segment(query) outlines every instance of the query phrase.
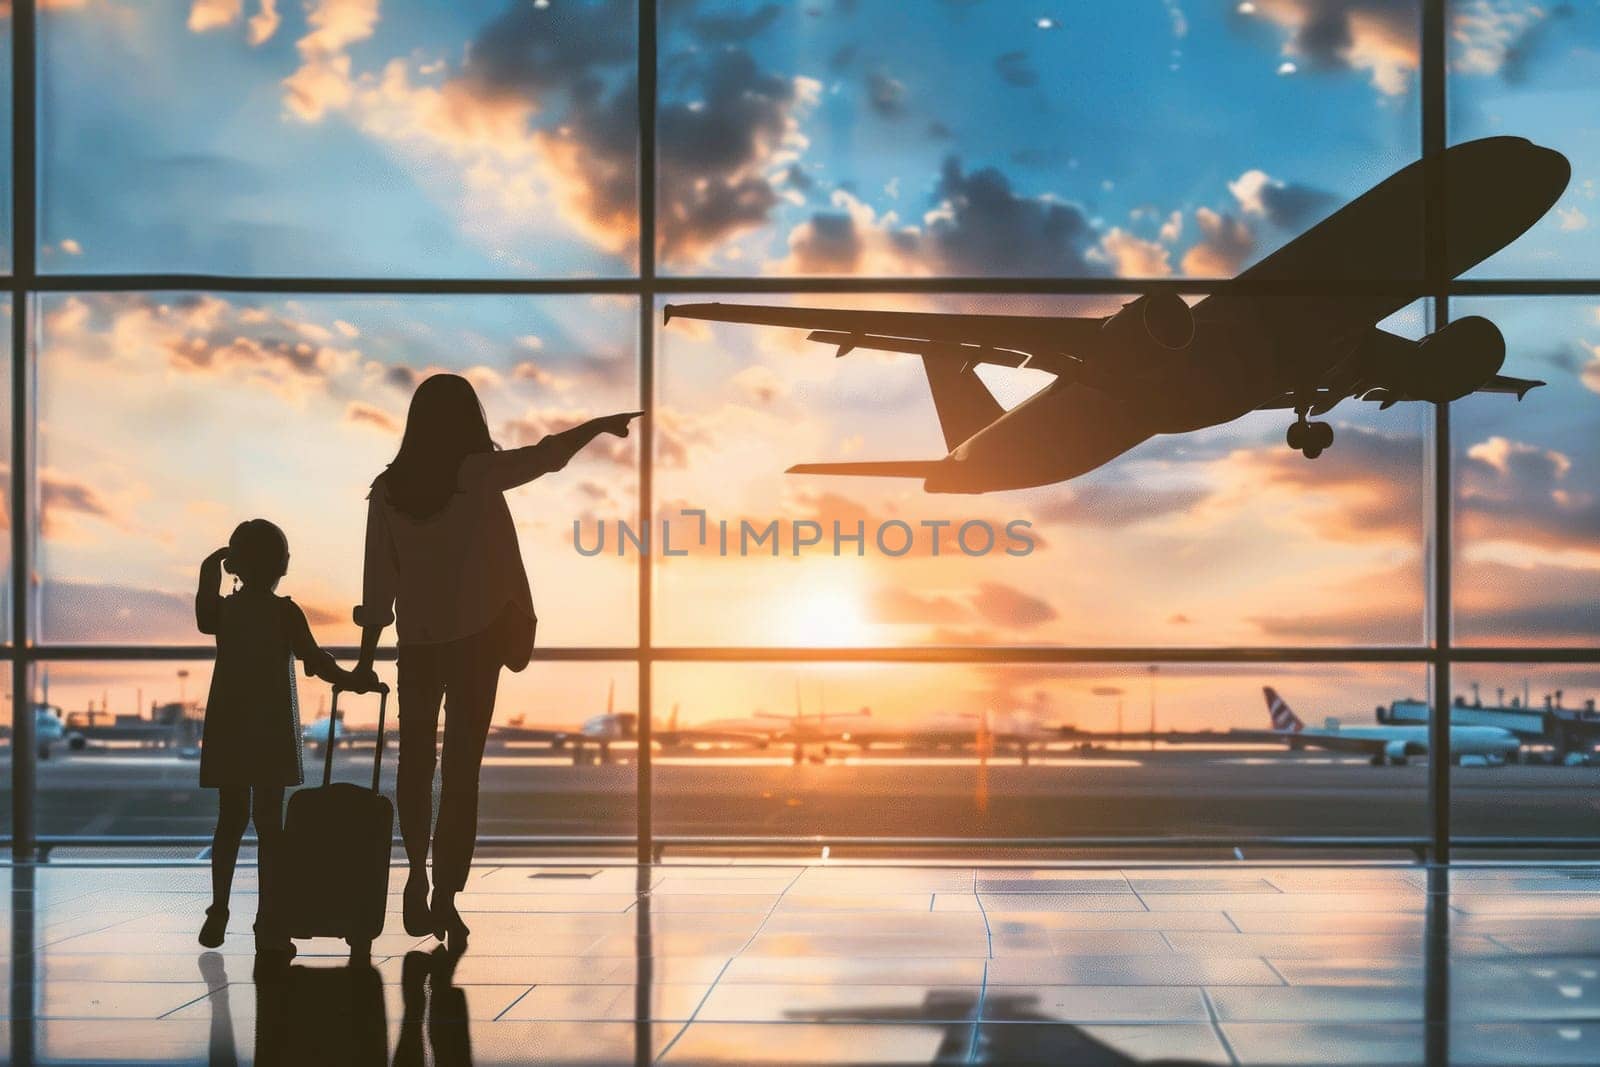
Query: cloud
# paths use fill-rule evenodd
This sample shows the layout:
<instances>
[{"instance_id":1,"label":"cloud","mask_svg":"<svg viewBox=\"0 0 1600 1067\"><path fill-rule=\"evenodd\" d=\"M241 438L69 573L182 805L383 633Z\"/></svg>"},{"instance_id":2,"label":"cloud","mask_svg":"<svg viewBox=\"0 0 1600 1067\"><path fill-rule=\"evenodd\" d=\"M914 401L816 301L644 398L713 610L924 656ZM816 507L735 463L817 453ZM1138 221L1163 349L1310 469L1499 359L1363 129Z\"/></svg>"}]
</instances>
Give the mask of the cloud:
<instances>
[{"instance_id":1,"label":"cloud","mask_svg":"<svg viewBox=\"0 0 1600 1067\"><path fill-rule=\"evenodd\" d=\"M1581 367L1580 378L1585 387L1600 395L1600 346L1592 346L1590 359Z\"/></svg>"},{"instance_id":2,"label":"cloud","mask_svg":"<svg viewBox=\"0 0 1600 1067\"><path fill-rule=\"evenodd\" d=\"M808 112L820 95L820 84L805 78L786 78L762 72L747 53L730 48L690 68L700 93L697 103L668 103L660 109L661 176L660 213L663 259L680 263L700 262L722 241L765 223L780 199L776 187L807 144L799 129L799 117Z\"/></svg>"},{"instance_id":3,"label":"cloud","mask_svg":"<svg viewBox=\"0 0 1600 1067\"><path fill-rule=\"evenodd\" d=\"M855 272L862 255L864 244L862 233L858 231L850 214L845 212L818 212L791 232L789 240L792 261L798 273L811 274L846 274ZM835 196L848 197L847 193L839 192Z\"/></svg>"},{"instance_id":4,"label":"cloud","mask_svg":"<svg viewBox=\"0 0 1600 1067\"><path fill-rule=\"evenodd\" d=\"M1550 6L1518 0L1460 0L1453 4L1450 31L1454 44L1452 51L1454 69L1464 74L1491 75L1498 73L1505 81L1515 84L1526 81L1530 64L1545 48L1554 22L1571 17L1575 11L1570 3L1558 3Z\"/></svg>"},{"instance_id":5,"label":"cloud","mask_svg":"<svg viewBox=\"0 0 1600 1067\"><path fill-rule=\"evenodd\" d=\"M767 3L745 13L735 10L690 16L687 21L688 29L701 41L708 44L726 44L744 41L756 36L772 26L783 13L778 3ZM693 0L665 4L664 21L675 24L696 6Z\"/></svg>"},{"instance_id":6,"label":"cloud","mask_svg":"<svg viewBox=\"0 0 1600 1067\"><path fill-rule=\"evenodd\" d=\"M992 624L1017 629L1033 628L1058 618L1058 613L1054 607L1044 600L1005 584L997 582L983 582L972 599L974 609L986 620Z\"/></svg>"},{"instance_id":7,"label":"cloud","mask_svg":"<svg viewBox=\"0 0 1600 1067\"><path fill-rule=\"evenodd\" d=\"M196 33L203 33L231 26L243 14L243 0L193 0L187 24L189 31ZM274 35L282 20L277 10L277 0L260 0L257 12L248 19L246 25L248 43L253 47L264 43Z\"/></svg>"},{"instance_id":8,"label":"cloud","mask_svg":"<svg viewBox=\"0 0 1600 1067\"><path fill-rule=\"evenodd\" d=\"M106 520L114 520L114 512L97 490L83 482L79 482L47 469L40 474L40 493L41 505L47 514L52 511L69 512Z\"/></svg>"},{"instance_id":9,"label":"cloud","mask_svg":"<svg viewBox=\"0 0 1600 1067\"><path fill-rule=\"evenodd\" d=\"M1264 217L1274 225L1287 230L1298 230L1322 217L1338 200L1334 195L1311 187L1287 183L1271 178L1261 169L1251 169L1227 186L1246 215Z\"/></svg>"},{"instance_id":10,"label":"cloud","mask_svg":"<svg viewBox=\"0 0 1600 1067\"><path fill-rule=\"evenodd\" d=\"M872 592L867 607L867 614L871 621L888 624L920 624L931 625L961 622L971 618L971 611L964 603L946 595L923 595L897 584L878 588Z\"/></svg>"},{"instance_id":11,"label":"cloud","mask_svg":"<svg viewBox=\"0 0 1600 1067\"><path fill-rule=\"evenodd\" d=\"M402 429L402 422L383 409L361 401L353 401L347 406L344 416L346 421L353 424L369 426L388 434L398 435Z\"/></svg>"},{"instance_id":12,"label":"cloud","mask_svg":"<svg viewBox=\"0 0 1600 1067\"><path fill-rule=\"evenodd\" d=\"M1053 492L1043 504L1032 509L1040 521L1116 529L1188 511L1208 497L1209 490L1199 487L1142 489L1132 486L1102 483L1088 483Z\"/></svg>"},{"instance_id":13,"label":"cloud","mask_svg":"<svg viewBox=\"0 0 1600 1067\"><path fill-rule=\"evenodd\" d=\"M636 241L637 121L634 79L634 5L628 0L538 5L516 2L478 34L457 71L425 75L421 58L395 57L376 72L353 72L348 47L370 35L378 13L373 0L322 0L312 10L313 31L299 42L303 65L285 83L287 109L303 122L319 122L332 113L345 114L369 135L411 156L458 208L482 241L503 244L507 227L557 216L598 248L619 255ZM806 145L798 122L820 96L821 86L813 80L768 74L742 47L732 45L672 55L663 62L666 101L658 108L660 186L658 204L663 259L678 265L701 262L723 242L764 223L780 200L776 186ZM733 23L715 24L712 33L733 33Z\"/></svg>"},{"instance_id":14,"label":"cloud","mask_svg":"<svg viewBox=\"0 0 1600 1067\"><path fill-rule=\"evenodd\" d=\"M1557 206L1556 211L1559 222L1559 227L1562 232L1578 232L1587 228L1590 221L1587 215L1577 205L1571 206Z\"/></svg>"},{"instance_id":15,"label":"cloud","mask_svg":"<svg viewBox=\"0 0 1600 1067\"><path fill-rule=\"evenodd\" d=\"M830 198L834 211L820 211L793 229L788 238L789 256L776 265L782 273L826 274L915 274L928 272L928 266L922 259L924 237L916 228L902 225L895 213L877 214L871 207L844 190L836 190Z\"/></svg>"},{"instance_id":16,"label":"cloud","mask_svg":"<svg viewBox=\"0 0 1600 1067\"><path fill-rule=\"evenodd\" d=\"M1306 516L1319 538L1352 543L1389 541L1415 545L1422 534L1422 444L1416 437L1381 432L1357 426L1340 425L1334 446L1313 462L1281 445L1235 451L1224 461L1241 493L1257 499L1264 490L1282 490L1309 509Z\"/></svg>"},{"instance_id":17,"label":"cloud","mask_svg":"<svg viewBox=\"0 0 1600 1067\"><path fill-rule=\"evenodd\" d=\"M1393 0L1255 0L1254 10L1274 24L1288 31L1281 54L1300 61L1299 65L1316 70L1356 70L1368 72L1373 85L1386 96L1404 94L1420 61L1419 23L1414 5Z\"/></svg>"},{"instance_id":18,"label":"cloud","mask_svg":"<svg viewBox=\"0 0 1600 1067\"><path fill-rule=\"evenodd\" d=\"M193 0L187 24L189 31L197 33L225 27L239 18L242 13L242 0Z\"/></svg>"},{"instance_id":19,"label":"cloud","mask_svg":"<svg viewBox=\"0 0 1600 1067\"><path fill-rule=\"evenodd\" d=\"M193 597L154 589L51 578L42 583L40 609L44 627L51 640L68 643L106 642L113 643L136 643L152 641L197 640Z\"/></svg>"},{"instance_id":20,"label":"cloud","mask_svg":"<svg viewBox=\"0 0 1600 1067\"><path fill-rule=\"evenodd\" d=\"M1423 638L1423 614L1420 586L1414 585L1418 592L1418 602L1409 609L1400 607L1379 610L1371 607L1361 607L1322 612L1313 605L1304 613L1256 616L1246 620L1259 630L1263 637L1275 642L1328 644L1337 643L1391 645L1412 645Z\"/></svg>"},{"instance_id":21,"label":"cloud","mask_svg":"<svg viewBox=\"0 0 1600 1067\"><path fill-rule=\"evenodd\" d=\"M1027 53L1021 50L1006 52L995 58L994 65L996 72L1003 81L1015 87L1024 88L1036 86L1039 81L1039 75L1032 65Z\"/></svg>"},{"instance_id":22,"label":"cloud","mask_svg":"<svg viewBox=\"0 0 1600 1067\"><path fill-rule=\"evenodd\" d=\"M1424 639L1426 590L1424 567L1419 560L1398 566L1341 579L1324 586L1317 595L1299 597L1294 610L1254 616L1247 619L1268 641L1287 642L1411 645Z\"/></svg>"},{"instance_id":23,"label":"cloud","mask_svg":"<svg viewBox=\"0 0 1600 1067\"><path fill-rule=\"evenodd\" d=\"M232 374L297 401L336 373L359 366L359 351L334 344L334 332L312 321L279 314L251 304L233 302L208 294L166 295L107 293L66 297L46 311L44 345L53 358L76 358L88 361L122 361L147 368L163 366L182 374Z\"/></svg>"},{"instance_id":24,"label":"cloud","mask_svg":"<svg viewBox=\"0 0 1600 1067\"><path fill-rule=\"evenodd\" d=\"M281 18L277 9L277 0L260 0L259 11L247 21L247 41L252 46L259 46L272 38L281 24Z\"/></svg>"},{"instance_id":25,"label":"cloud","mask_svg":"<svg viewBox=\"0 0 1600 1067\"><path fill-rule=\"evenodd\" d=\"M768 407L788 395L790 388L789 382L766 364L753 364L741 370L732 377L731 384L753 402L763 407Z\"/></svg>"},{"instance_id":26,"label":"cloud","mask_svg":"<svg viewBox=\"0 0 1600 1067\"><path fill-rule=\"evenodd\" d=\"M308 31L296 44L302 65L283 81L286 105L295 116L305 122L316 122L329 112L349 105L354 95L351 74L350 46L372 36L379 18L379 0L314 0L307 12Z\"/></svg>"},{"instance_id":27,"label":"cloud","mask_svg":"<svg viewBox=\"0 0 1600 1067\"><path fill-rule=\"evenodd\" d=\"M906 115L908 92L903 83L881 71L876 71L869 74L866 81L867 93L867 102L871 109L881 117L888 119L898 119Z\"/></svg>"},{"instance_id":28,"label":"cloud","mask_svg":"<svg viewBox=\"0 0 1600 1067\"><path fill-rule=\"evenodd\" d=\"M1233 216L1202 207L1195 211L1196 222L1203 238L1187 250L1181 262L1184 273L1194 276L1230 276L1236 273L1253 250L1255 243L1254 235L1243 221Z\"/></svg>"},{"instance_id":29,"label":"cloud","mask_svg":"<svg viewBox=\"0 0 1600 1067\"><path fill-rule=\"evenodd\" d=\"M1515 566L1499 562L1467 560L1462 562L1453 589L1458 632L1476 642L1510 645L1573 641L1591 644L1600 639L1600 569L1551 565Z\"/></svg>"},{"instance_id":30,"label":"cloud","mask_svg":"<svg viewBox=\"0 0 1600 1067\"><path fill-rule=\"evenodd\" d=\"M1495 435L1470 447L1460 466L1459 512L1462 534L1469 540L1513 542L1551 550L1600 551L1600 495L1581 486L1571 476L1575 462L1564 453Z\"/></svg>"},{"instance_id":31,"label":"cloud","mask_svg":"<svg viewBox=\"0 0 1600 1067\"><path fill-rule=\"evenodd\" d=\"M542 363L532 360L522 360L515 364L510 373L511 380L529 382L541 388L561 392L569 391L575 384L571 378L554 372Z\"/></svg>"},{"instance_id":32,"label":"cloud","mask_svg":"<svg viewBox=\"0 0 1600 1067\"><path fill-rule=\"evenodd\" d=\"M1100 244L1088 253L1088 258L1109 263L1114 274L1123 277L1163 277L1171 275L1170 250L1157 241L1146 240L1118 227L1114 227L1101 238Z\"/></svg>"},{"instance_id":33,"label":"cloud","mask_svg":"<svg viewBox=\"0 0 1600 1067\"><path fill-rule=\"evenodd\" d=\"M943 272L953 274L981 274L999 272L1028 275L1095 273L1085 256L1086 246L1092 243L1095 234L1079 208L1047 197L1025 197L1015 193L1008 178L994 166L967 173L956 156L945 160L936 192L937 207L924 218L928 245Z\"/></svg>"},{"instance_id":34,"label":"cloud","mask_svg":"<svg viewBox=\"0 0 1600 1067\"><path fill-rule=\"evenodd\" d=\"M46 539L58 541L70 539L77 531L77 519L91 519L124 529L128 526L127 517L118 509L94 486L63 472L46 468L39 472L38 481L41 535Z\"/></svg>"}]
</instances>

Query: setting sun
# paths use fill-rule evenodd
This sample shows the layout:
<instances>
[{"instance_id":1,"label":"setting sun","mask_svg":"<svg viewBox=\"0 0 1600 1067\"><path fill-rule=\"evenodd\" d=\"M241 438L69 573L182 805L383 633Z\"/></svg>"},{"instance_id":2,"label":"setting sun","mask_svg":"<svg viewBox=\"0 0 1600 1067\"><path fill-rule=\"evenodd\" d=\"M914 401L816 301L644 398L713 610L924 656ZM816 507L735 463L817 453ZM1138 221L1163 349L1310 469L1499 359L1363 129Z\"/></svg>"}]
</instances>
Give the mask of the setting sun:
<instances>
[{"instance_id":1,"label":"setting sun","mask_svg":"<svg viewBox=\"0 0 1600 1067\"><path fill-rule=\"evenodd\" d=\"M809 584L797 591L786 607L790 614L783 624L790 643L807 646L859 646L869 644L872 636L870 624L863 618L865 607L858 588L851 584L836 581L822 584Z\"/></svg>"}]
</instances>

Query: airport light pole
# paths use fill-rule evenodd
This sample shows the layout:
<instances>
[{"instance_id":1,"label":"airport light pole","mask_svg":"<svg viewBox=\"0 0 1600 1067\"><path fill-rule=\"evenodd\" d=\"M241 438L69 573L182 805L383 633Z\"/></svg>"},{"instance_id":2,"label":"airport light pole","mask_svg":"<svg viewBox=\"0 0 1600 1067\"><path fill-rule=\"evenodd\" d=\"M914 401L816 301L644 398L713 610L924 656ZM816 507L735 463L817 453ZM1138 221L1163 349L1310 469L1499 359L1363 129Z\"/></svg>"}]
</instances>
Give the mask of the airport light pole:
<instances>
[{"instance_id":1,"label":"airport light pole","mask_svg":"<svg viewBox=\"0 0 1600 1067\"><path fill-rule=\"evenodd\" d=\"M1150 680L1149 703L1149 750L1154 751L1157 723L1156 700L1156 682L1159 669L1159 664L1150 664L1147 668Z\"/></svg>"}]
</instances>

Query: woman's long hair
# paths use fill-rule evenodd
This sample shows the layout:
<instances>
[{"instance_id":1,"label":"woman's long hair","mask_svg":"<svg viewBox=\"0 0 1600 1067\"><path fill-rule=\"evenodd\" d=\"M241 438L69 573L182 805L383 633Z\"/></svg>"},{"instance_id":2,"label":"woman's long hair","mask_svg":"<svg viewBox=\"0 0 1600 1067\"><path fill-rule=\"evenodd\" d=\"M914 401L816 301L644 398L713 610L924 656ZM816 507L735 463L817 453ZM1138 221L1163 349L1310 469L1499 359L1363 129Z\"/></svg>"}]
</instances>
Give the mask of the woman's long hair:
<instances>
[{"instance_id":1,"label":"woman's long hair","mask_svg":"<svg viewBox=\"0 0 1600 1067\"><path fill-rule=\"evenodd\" d=\"M443 509L457 490L457 478L462 461L469 455L493 451L498 447L491 438L482 404L468 379L455 374L443 373L430 376L419 384L411 400L400 448L382 476L389 503L403 514L416 519L428 518Z\"/></svg>"}]
</instances>

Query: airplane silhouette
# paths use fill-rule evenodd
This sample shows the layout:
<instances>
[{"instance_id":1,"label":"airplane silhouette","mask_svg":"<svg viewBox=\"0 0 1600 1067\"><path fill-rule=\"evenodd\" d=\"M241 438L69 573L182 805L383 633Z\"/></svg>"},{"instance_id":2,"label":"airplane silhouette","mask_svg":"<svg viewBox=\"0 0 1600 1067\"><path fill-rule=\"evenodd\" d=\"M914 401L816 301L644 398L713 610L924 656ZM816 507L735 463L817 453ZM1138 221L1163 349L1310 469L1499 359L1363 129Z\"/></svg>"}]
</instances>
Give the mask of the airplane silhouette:
<instances>
[{"instance_id":1,"label":"airplane silhouette","mask_svg":"<svg viewBox=\"0 0 1600 1067\"><path fill-rule=\"evenodd\" d=\"M1104 318L951 314L791 308L713 303L666 306L664 316L809 329L808 339L835 346L840 357L858 349L921 354L949 454L934 460L799 464L790 473L922 478L930 493L977 493L1048 485L1091 471L1157 434L1178 434L1222 424L1259 409L1292 410L1286 443L1313 460L1334 442L1332 425L1309 420L1351 397L1389 406L1400 401L1448 402L1475 392L1523 395L1543 382L1499 375L1506 347L1498 327L1482 316L1461 317L1417 343L1375 325L1429 291L1424 272L1424 219L1442 206L1427 195L1430 162L1444 178L1444 268L1449 278L1466 271L1521 235L1555 205L1572 172L1564 155L1521 138L1492 137L1461 144L1407 166L1191 308L1172 290L1147 293ZM1057 380L1007 412L973 371L983 364L1042 369Z\"/></svg>"},{"instance_id":2,"label":"airplane silhouette","mask_svg":"<svg viewBox=\"0 0 1600 1067\"><path fill-rule=\"evenodd\" d=\"M1079 1067L1130 1067L1144 1063L1148 1067L1180 1067L1200 1061L1162 1058L1146 1060L1123 1051L1084 1027L1063 1022L1040 1006L1038 995L1021 992L1008 993L991 986L988 990L928 989L921 1004L785 1011L785 1017L795 1022L893 1024L922 1024L941 1031L941 1040L930 1061L934 1063L1052 1064Z\"/></svg>"}]
</instances>

